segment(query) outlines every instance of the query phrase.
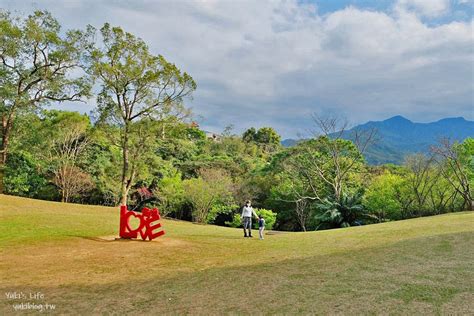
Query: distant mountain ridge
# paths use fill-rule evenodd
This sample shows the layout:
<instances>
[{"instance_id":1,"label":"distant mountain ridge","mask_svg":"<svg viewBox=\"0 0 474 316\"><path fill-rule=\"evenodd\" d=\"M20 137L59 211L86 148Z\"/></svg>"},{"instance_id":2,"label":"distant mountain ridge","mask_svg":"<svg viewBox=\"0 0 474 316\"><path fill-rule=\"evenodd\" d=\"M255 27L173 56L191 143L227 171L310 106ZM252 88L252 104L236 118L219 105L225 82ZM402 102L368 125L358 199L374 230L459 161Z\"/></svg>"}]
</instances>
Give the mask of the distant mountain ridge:
<instances>
[{"instance_id":1,"label":"distant mountain ridge","mask_svg":"<svg viewBox=\"0 0 474 316\"><path fill-rule=\"evenodd\" d=\"M356 130L372 129L373 128L377 130L377 142L369 147L365 155L366 159L369 164L376 165L388 163L402 164L406 155L421 152L428 152L431 145L436 144L439 139L447 137L452 140L462 141L468 137L474 137L474 121L469 121L461 117L445 118L435 122L425 123L418 123L410 121L402 116L398 115L383 121L372 121L356 126L345 132L342 137L346 139L351 139L351 134ZM286 139L282 141L282 145L288 147L293 146L299 141L292 139Z\"/></svg>"}]
</instances>

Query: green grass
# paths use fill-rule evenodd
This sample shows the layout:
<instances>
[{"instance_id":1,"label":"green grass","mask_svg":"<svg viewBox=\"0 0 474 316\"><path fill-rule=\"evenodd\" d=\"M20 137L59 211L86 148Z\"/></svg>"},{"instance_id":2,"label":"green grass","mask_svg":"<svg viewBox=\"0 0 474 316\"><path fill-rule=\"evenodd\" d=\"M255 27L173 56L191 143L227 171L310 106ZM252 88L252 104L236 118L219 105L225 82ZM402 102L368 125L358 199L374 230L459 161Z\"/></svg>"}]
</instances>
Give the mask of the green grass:
<instances>
[{"instance_id":1,"label":"green grass","mask_svg":"<svg viewBox=\"0 0 474 316\"><path fill-rule=\"evenodd\" d=\"M60 314L208 314L472 314L474 310L474 213L457 213L382 224L327 231L267 235L265 241L244 239L240 230L171 220L162 221L167 235L152 242L114 240L118 229L118 208L111 208L47 202L0 195L0 203L1 309L6 314L13 314L12 304L22 301L5 299L4 291L42 292L46 297L37 303L53 303Z\"/></svg>"}]
</instances>

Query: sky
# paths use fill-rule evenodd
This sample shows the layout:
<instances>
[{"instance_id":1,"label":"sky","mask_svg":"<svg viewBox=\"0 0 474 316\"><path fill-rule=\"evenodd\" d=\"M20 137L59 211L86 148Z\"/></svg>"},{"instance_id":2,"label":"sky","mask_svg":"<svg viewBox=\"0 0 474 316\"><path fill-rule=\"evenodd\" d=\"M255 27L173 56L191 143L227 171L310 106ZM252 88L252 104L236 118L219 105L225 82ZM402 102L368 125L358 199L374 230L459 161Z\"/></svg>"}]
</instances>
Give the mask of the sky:
<instances>
[{"instance_id":1,"label":"sky","mask_svg":"<svg viewBox=\"0 0 474 316\"><path fill-rule=\"evenodd\" d=\"M106 21L144 39L154 54L160 54L193 77L198 86L191 99L186 100L202 129L218 133L232 123L236 134L250 127L272 126L285 138L294 138L305 134L313 127L312 115L337 116L346 120L353 125L400 115L417 122L435 121L447 117L462 117L474 121L474 24L472 15L474 0L302 0L271 1L267 0L209 0L205 1L179 0L94 0L36 1L22 0L0 0L0 8L25 15L36 9L47 9L60 21L64 29L83 28L89 23L99 29ZM91 112L96 101L90 100L85 104L63 104L64 109Z\"/></svg>"}]
</instances>

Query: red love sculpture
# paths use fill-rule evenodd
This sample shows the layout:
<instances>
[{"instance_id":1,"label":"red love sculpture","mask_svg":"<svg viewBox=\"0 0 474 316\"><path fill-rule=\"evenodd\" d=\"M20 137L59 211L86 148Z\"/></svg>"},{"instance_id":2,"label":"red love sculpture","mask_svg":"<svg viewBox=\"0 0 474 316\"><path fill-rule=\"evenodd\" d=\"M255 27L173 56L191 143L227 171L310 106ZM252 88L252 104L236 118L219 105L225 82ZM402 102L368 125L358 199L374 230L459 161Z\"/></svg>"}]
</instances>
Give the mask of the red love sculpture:
<instances>
[{"instance_id":1,"label":"red love sculpture","mask_svg":"<svg viewBox=\"0 0 474 316\"><path fill-rule=\"evenodd\" d=\"M154 239L165 234L163 230L156 231L161 227L161 223L157 223L161 218L159 212L157 208L152 209L144 208L141 213L130 211L123 205L120 210L120 237L126 239L137 238L139 233L143 240L149 239L150 240ZM131 229L129 221L132 216L140 220L140 225L135 229Z\"/></svg>"}]
</instances>

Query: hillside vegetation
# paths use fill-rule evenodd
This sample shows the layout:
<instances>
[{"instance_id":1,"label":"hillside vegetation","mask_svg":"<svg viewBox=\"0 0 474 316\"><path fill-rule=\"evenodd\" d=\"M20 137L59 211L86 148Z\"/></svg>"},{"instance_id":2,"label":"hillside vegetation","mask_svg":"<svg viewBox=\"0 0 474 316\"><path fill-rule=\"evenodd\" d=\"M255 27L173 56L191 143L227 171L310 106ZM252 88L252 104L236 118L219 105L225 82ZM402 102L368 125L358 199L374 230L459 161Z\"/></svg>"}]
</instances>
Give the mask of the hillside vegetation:
<instances>
[{"instance_id":1,"label":"hillside vegetation","mask_svg":"<svg viewBox=\"0 0 474 316\"><path fill-rule=\"evenodd\" d=\"M379 313L412 314L470 314L474 309L474 212L455 213L373 225L307 233L268 233L265 240L242 238L241 230L172 220L163 220L166 235L151 242L114 240L118 233L118 209L50 202L0 195L1 291L41 292L45 295L41 301L25 300L30 302L56 304L56 313L67 314L116 313L139 314L182 314L186 313L203 314L237 313L272 314L276 313L355 314ZM5 315L13 313L12 305L23 300L9 300L2 294L1 309Z\"/></svg>"},{"instance_id":2,"label":"hillside vegetation","mask_svg":"<svg viewBox=\"0 0 474 316\"><path fill-rule=\"evenodd\" d=\"M401 116L395 116L382 121L370 121L366 123L358 125L342 134L344 139L354 140L353 133L354 130L377 129L377 141L372 144L364 154L367 161L370 165L378 165L390 163L397 164L403 164L406 157L416 153L422 153L429 154L431 146L436 145L442 137L461 142L470 137L474 137L474 121L467 120L462 117L449 118L445 118L435 122L423 123L413 122ZM282 141L282 145L286 147L295 146L299 140L291 139L286 139Z\"/></svg>"},{"instance_id":3,"label":"hillside vegetation","mask_svg":"<svg viewBox=\"0 0 474 316\"><path fill-rule=\"evenodd\" d=\"M145 205L159 207L167 217L201 223L235 227L240 225L239 212L248 199L269 228L281 231L312 231L391 221L474 209L474 152L473 123L460 118L446 119L428 124L414 123L399 116L380 122L369 122L349 130L345 119L336 114L311 115L311 137L291 147L283 148L278 130L257 120L254 126L246 126L239 117L217 134L206 132L199 125L189 103L198 85L190 73L177 67L172 56L156 55L149 43L119 26L105 23L98 30L88 25L78 29L63 29L58 19L46 10L35 10L29 15L6 11L0 13L1 47L9 48L1 51L0 84L0 194L43 200L106 206L125 205L139 209ZM89 115L71 111L61 105L62 101L94 104ZM404 157L403 165L388 164L374 167L371 163L401 162ZM376 148L375 158L366 154Z\"/></svg>"}]
</instances>

